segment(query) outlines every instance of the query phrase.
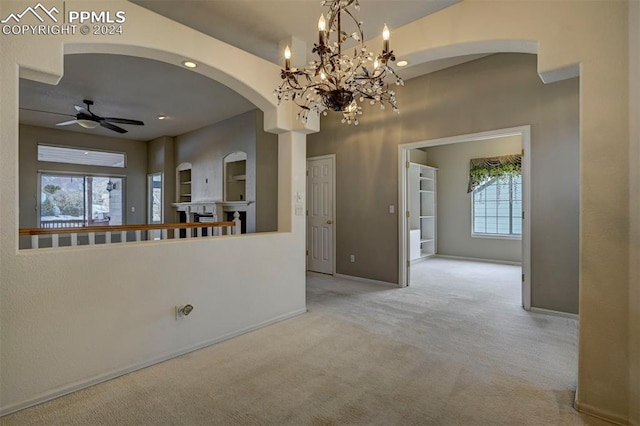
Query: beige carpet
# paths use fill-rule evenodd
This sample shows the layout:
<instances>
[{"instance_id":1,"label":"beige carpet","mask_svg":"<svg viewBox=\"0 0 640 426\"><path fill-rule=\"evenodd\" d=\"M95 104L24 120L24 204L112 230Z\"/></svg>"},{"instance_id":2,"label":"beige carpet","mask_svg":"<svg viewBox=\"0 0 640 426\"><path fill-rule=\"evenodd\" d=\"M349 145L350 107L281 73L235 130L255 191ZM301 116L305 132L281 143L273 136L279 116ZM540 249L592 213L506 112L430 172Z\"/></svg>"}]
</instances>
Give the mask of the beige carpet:
<instances>
[{"instance_id":1,"label":"beige carpet","mask_svg":"<svg viewBox=\"0 0 640 426\"><path fill-rule=\"evenodd\" d=\"M414 266L411 288L399 289L310 273L307 281L309 313L116 379L0 419L1 425L347 425L603 425L607 423L577 414L572 406L576 377L577 324L573 320L528 313L520 308L519 267L435 259Z\"/></svg>"}]
</instances>

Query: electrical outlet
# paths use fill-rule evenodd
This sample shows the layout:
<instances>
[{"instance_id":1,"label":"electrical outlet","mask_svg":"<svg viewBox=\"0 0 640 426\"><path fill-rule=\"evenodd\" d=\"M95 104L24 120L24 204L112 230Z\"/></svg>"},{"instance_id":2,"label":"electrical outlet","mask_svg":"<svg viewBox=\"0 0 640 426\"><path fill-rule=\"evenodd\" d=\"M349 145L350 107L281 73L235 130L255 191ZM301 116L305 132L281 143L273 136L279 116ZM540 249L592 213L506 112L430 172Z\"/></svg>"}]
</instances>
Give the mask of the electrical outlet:
<instances>
[{"instance_id":1,"label":"electrical outlet","mask_svg":"<svg viewBox=\"0 0 640 426\"><path fill-rule=\"evenodd\" d=\"M132 206L131 208L131 212L135 212L136 210L135 206Z\"/></svg>"},{"instance_id":2,"label":"electrical outlet","mask_svg":"<svg viewBox=\"0 0 640 426\"><path fill-rule=\"evenodd\" d=\"M193 310L194 309L192 305L188 304L187 305L177 306L177 305L174 307L175 311L175 319L178 320L184 318L190 314Z\"/></svg>"},{"instance_id":3,"label":"electrical outlet","mask_svg":"<svg viewBox=\"0 0 640 426\"><path fill-rule=\"evenodd\" d=\"M351 254L353 255L350 255L350 261L351 263L355 263L355 255Z\"/></svg>"},{"instance_id":4,"label":"electrical outlet","mask_svg":"<svg viewBox=\"0 0 640 426\"><path fill-rule=\"evenodd\" d=\"M389 205L389 212L390 214L394 214L395 212L395 205Z\"/></svg>"}]
</instances>

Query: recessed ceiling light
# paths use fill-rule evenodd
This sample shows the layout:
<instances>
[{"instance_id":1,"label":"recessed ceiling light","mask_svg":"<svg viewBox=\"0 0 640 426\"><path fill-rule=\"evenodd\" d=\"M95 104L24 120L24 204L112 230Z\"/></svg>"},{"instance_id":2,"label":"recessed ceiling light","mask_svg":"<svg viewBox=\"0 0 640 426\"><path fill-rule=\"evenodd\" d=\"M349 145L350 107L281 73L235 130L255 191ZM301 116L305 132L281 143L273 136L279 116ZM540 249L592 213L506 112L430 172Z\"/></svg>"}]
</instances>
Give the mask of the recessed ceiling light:
<instances>
[{"instance_id":1,"label":"recessed ceiling light","mask_svg":"<svg viewBox=\"0 0 640 426\"><path fill-rule=\"evenodd\" d=\"M160 120L164 120L167 119L167 116L165 115L159 114L161 115L159 115L156 117Z\"/></svg>"},{"instance_id":2,"label":"recessed ceiling light","mask_svg":"<svg viewBox=\"0 0 640 426\"><path fill-rule=\"evenodd\" d=\"M183 60L182 65L188 68L196 68L197 66L198 65L194 62L190 61L184 61Z\"/></svg>"},{"instance_id":3,"label":"recessed ceiling light","mask_svg":"<svg viewBox=\"0 0 640 426\"><path fill-rule=\"evenodd\" d=\"M397 66L399 67L403 67L407 65L408 65L408 61L404 60L401 60L397 62Z\"/></svg>"}]
</instances>

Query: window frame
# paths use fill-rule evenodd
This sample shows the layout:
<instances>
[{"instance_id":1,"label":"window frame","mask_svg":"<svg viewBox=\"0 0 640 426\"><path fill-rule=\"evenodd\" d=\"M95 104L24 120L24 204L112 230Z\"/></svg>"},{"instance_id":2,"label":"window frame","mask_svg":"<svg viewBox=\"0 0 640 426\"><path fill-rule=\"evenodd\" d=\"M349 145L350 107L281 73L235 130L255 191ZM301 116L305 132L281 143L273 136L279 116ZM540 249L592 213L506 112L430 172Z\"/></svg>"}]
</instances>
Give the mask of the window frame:
<instances>
[{"instance_id":1,"label":"window frame","mask_svg":"<svg viewBox=\"0 0 640 426\"><path fill-rule=\"evenodd\" d=\"M470 205L470 216L471 236L472 238L505 240L522 240L522 229L520 234L508 234L486 233L480 233L475 231L475 205L474 201L475 189L469 194ZM511 213L509 217L510 219L510 228L513 229L513 214ZM523 181L523 174L520 173L521 182L520 183L522 192L524 186ZM523 206L521 213L522 215L524 211L524 195L521 195L522 199L520 201ZM512 213L513 201L510 194L510 209ZM512 177L509 177L511 181ZM498 179L495 178L491 180ZM510 185L512 185L510 181Z\"/></svg>"},{"instance_id":2,"label":"window frame","mask_svg":"<svg viewBox=\"0 0 640 426\"><path fill-rule=\"evenodd\" d=\"M127 224L126 188L127 176L125 175L98 173L88 173L63 170L38 170L36 176L37 181L36 190L38 195L36 197L36 222L38 228L42 226L42 202L41 198L42 186L42 177L46 175L53 176L64 177L83 178L85 181L84 185L86 185L86 180L87 177L98 178L107 178L120 179L121 185L122 209L121 216L122 226ZM84 208L86 214L86 200ZM84 190L86 197L86 186Z\"/></svg>"},{"instance_id":3,"label":"window frame","mask_svg":"<svg viewBox=\"0 0 640 426\"><path fill-rule=\"evenodd\" d=\"M43 142L38 142L36 150L36 161L40 163L65 164L80 167L102 167L116 169L126 169L127 167L128 156L126 152L120 151L99 149L80 146L66 145L62 145ZM51 160L40 160L40 147L49 148L71 150L85 153L90 152L103 154L122 155L122 161L121 165L115 165L95 164L88 162L53 161Z\"/></svg>"}]
</instances>

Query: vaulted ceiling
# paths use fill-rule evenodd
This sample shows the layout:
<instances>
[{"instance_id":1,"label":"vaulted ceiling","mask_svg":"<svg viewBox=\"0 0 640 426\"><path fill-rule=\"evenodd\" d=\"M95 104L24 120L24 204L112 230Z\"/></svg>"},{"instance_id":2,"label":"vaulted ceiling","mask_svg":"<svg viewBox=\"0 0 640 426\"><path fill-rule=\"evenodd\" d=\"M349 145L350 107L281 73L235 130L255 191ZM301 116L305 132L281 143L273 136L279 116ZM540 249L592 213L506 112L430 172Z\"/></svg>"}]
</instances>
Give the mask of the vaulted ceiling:
<instances>
[{"instance_id":1,"label":"vaulted ceiling","mask_svg":"<svg viewBox=\"0 0 640 426\"><path fill-rule=\"evenodd\" d=\"M83 105L84 98L94 101L92 111L101 116L144 120L145 126L119 125L129 131L122 135L103 128L85 129L77 125L61 127L66 130L141 140L148 140L165 135L175 136L225 119L255 108L249 101L222 85L188 69L147 59L125 56L98 54L66 55L64 76L56 87L27 80L20 81L20 123L56 128L56 123L72 119L76 112L73 105ZM290 0L286 1L244 0L189 1L167 0L132 0L132 2L275 63L281 61L280 42L292 36L312 46L317 37L317 17L325 10L318 0ZM366 38L376 37L386 22L392 30L455 3L460 0L405 1L401 0L362 0L357 16L362 21ZM415 67L408 73L411 77L477 58L475 56L428 64ZM158 120L158 114L167 116L167 120Z\"/></svg>"},{"instance_id":2,"label":"vaulted ceiling","mask_svg":"<svg viewBox=\"0 0 640 426\"><path fill-rule=\"evenodd\" d=\"M321 13L327 10L321 6L321 0L286 0L276 1L254 0L193 0L180 2L180 7L176 7L176 0L130 0L133 2L183 24L275 63L281 63L282 53L278 48L279 42L290 37L295 37L307 43L310 49L317 40L317 22ZM364 23L365 39L370 39L380 35L385 22L392 30L456 3L461 0L361 0L359 10L355 11L357 18Z\"/></svg>"}]
</instances>

